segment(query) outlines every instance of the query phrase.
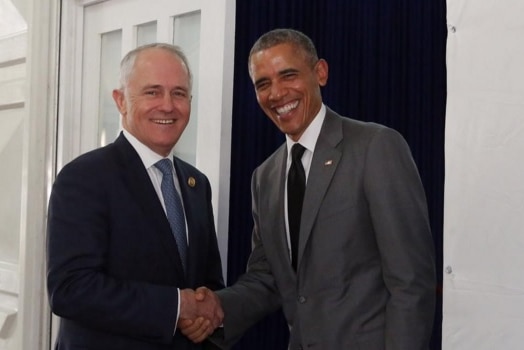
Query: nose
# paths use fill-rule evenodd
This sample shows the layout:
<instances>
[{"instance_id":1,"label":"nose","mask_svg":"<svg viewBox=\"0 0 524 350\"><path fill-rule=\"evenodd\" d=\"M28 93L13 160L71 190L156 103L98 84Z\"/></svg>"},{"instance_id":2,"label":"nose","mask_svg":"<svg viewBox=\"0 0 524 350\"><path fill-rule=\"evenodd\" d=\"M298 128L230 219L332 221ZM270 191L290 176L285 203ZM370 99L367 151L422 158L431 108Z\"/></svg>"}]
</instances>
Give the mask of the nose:
<instances>
[{"instance_id":1,"label":"nose","mask_svg":"<svg viewBox=\"0 0 524 350\"><path fill-rule=\"evenodd\" d=\"M278 83L273 83L271 86L270 90L269 99L273 101L274 101L281 99L284 95L285 97L286 92L285 88Z\"/></svg>"},{"instance_id":2,"label":"nose","mask_svg":"<svg viewBox=\"0 0 524 350\"><path fill-rule=\"evenodd\" d=\"M169 112L173 111L174 107L174 100L173 96L169 93L164 93L162 97L161 105L161 109L165 112Z\"/></svg>"}]
</instances>

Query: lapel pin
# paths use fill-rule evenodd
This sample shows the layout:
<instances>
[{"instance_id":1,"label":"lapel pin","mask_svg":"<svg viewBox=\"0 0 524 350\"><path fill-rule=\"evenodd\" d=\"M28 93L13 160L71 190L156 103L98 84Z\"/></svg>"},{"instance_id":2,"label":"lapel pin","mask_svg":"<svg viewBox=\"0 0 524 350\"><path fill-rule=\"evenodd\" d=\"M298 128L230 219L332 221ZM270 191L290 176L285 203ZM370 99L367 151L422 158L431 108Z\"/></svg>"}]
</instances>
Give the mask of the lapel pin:
<instances>
[{"instance_id":1,"label":"lapel pin","mask_svg":"<svg viewBox=\"0 0 524 350\"><path fill-rule=\"evenodd\" d=\"M196 182L195 178L191 176L192 177L189 177L187 182L190 187L195 187L196 183Z\"/></svg>"},{"instance_id":2,"label":"lapel pin","mask_svg":"<svg viewBox=\"0 0 524 350\"><path fill-rule=\"evenodd\" d=\"M326 166L332 165L333 161L332 160L328 160L324 163L325 165Z\"/></svg>"}]
</instances>

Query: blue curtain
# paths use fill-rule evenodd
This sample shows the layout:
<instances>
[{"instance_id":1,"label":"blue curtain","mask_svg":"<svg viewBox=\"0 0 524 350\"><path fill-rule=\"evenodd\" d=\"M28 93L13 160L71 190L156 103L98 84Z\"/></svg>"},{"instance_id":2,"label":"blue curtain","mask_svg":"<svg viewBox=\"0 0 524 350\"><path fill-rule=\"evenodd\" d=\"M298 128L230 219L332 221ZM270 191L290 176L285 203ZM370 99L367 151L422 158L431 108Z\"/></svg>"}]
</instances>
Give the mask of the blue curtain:
<instances>
[{"instance_id":1,"label":"blue curtain","mask_svg":"<svg viewBox=\"0 0 524 350\"><path fill-rule=\"evenodd\" d=\"M330 74L327 86L323 90L324 102L340 114L357 119L385 124L401 132L410 146L421 175L426 191L437 256L437 272L441 286L444 167L444 136L446 89L445 49L447 33L446 24L446 0L237 0L236 9L235 66L233 106L228 271L228 284L233 284L244 271L251 248L250 178L252 171L284 141L284 137L261 111L257 104L253 88L247 72L247 60L250 47L263 32L280 27L291 27L302 31L311 37L316 44L319 56L328 60ZM286 349L288 331L283 315L279 312L262 321L243 337L235 349ZM431 349L441 349L441 287L436 291L438 299Z\"/></svg>"}]
</instances>

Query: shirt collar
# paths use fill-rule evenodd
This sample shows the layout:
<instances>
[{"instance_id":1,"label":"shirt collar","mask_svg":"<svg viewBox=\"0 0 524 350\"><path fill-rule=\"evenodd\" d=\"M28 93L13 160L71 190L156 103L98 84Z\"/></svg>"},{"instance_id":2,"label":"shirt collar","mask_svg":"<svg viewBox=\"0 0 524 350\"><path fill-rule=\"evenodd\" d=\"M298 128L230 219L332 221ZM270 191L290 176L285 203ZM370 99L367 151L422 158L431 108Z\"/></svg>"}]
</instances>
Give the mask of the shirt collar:
<instances>
[{"instance_id":1,"label":"shirt collar","mask_svg":"<svg viewBox=\"0 0 524 350\"><path fill-rule=\"evenodd\" d=\"M326 113L326 108L324 104L322 104L320 110L303 133L300 138L297 142L299 143L312 153L315 148L321 129ZM291 148L296 142L291 139L287 134L286 139L288 154L291 150Z\"/></svg>"},{"instance_id":2,"label":"shirt collar","mask_svg":"<svg viewBox=\"0 0 524 350\"><path fill-rule=\"evenodd\" d=\"M124 129L123 132L124 137L126 138L138 154L144 165L146 169L150 168L157 162L162 159L167 158L173 161L174 157L173 148L167 157L163 157L153 151L145 145L129 132Z\"/></svg>"}]
</instances>

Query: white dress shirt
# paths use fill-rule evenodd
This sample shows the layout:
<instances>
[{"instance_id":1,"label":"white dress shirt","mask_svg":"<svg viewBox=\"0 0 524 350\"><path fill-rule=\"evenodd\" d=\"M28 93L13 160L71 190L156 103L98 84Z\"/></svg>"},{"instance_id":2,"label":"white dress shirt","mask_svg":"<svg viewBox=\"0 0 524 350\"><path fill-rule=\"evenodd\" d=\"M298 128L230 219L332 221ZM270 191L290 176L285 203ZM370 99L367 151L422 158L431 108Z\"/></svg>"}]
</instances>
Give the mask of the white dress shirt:
<instances>
[{"instance_id":1,"label":"white dress shirt","mask_svg":"<svg viewBox=\"0 0 524 350\"><path fill-rule=\"evenodd\" d=\"M300 143L305 149L304 153L301 160L304 168L306 179L306 185L315 147L317 142L326 113L326 108L323 103L318 113L314 118L301 136L298 142L293 141L290 137L286 135L286 140L288 156L287 157L285 189L287 189L287 174L289 171L291 164L291 152L292 146L296 143ZM286 233L288 245L288 250L291 258L289 226L288 215L288 209L287 190L284 191L285 199L285 215Z\"/></svg>"}]
</instances>

